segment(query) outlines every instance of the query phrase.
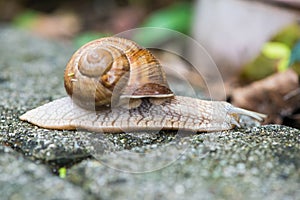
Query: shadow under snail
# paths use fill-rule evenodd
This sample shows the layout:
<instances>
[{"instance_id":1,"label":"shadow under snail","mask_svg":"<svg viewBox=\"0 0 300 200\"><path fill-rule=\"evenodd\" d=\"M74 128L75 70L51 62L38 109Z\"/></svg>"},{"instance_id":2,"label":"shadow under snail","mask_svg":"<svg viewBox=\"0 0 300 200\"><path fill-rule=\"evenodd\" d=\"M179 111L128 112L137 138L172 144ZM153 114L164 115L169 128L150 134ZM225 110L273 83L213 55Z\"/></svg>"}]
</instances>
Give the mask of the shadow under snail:
<instances>
[{"instance_id":1,"label":"shadow under snail","mask_svg":"<svg viewBox=\"0 0 300 200\"><path fill-rule=\"evenodd\" d=\"M180 130L202 132L206 132L226 130L234 128L235 126L240 127L240 116L245 115L262 122L266 115L235 107L226 102L220 101L209 101L197 99L189 97L175 96L169 88L164 71L156 58L146 49L129 40L116 37L106 37L88 43L77 50L71 58L66 68L64 78L64 84L69 97L62 98L33 109L20 116L21 120L27 121L40 127L55 129L84 129L97 132L114 132L148 130Z\"/></svg>"}]
</instances>

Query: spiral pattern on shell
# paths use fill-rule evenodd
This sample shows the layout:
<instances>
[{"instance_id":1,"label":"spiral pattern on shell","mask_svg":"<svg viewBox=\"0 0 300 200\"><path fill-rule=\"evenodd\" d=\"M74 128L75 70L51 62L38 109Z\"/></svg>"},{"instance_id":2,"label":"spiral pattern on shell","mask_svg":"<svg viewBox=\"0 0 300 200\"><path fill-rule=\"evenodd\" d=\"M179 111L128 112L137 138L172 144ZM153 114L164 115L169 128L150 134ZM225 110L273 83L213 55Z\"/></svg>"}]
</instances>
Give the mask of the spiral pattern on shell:
<instances>
[{"instance_id":1,"label":"spiral pattern on shell","mask_svg":"<svg viewBox=\"0 0 300 200\"><path fill-rule=\"evenodd\" d=\"M106 37L88 43L77 50L71 58L65 70L64 81L65 87L68 94L76 104L82 107L93 110L103 106L120 103L120 99L137 99L147 97L152 97L163 98L173 96L173 92L169 88L164 71L156 58L146 49L127 39L115 37Z\"/></svg>"}]
</instances>

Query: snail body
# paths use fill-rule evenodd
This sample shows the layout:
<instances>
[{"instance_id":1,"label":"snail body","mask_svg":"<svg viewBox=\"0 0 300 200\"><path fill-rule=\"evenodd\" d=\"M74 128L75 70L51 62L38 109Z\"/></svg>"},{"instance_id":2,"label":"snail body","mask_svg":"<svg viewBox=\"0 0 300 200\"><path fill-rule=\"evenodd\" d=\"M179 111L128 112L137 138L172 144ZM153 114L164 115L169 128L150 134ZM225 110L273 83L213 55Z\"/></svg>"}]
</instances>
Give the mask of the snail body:
<instances>
[{"instance_id":1,"label":"snail body","mask_svg":"<svg viewBox=\"0 0 300 200\"><path fill-rule=\"evenodd\" d=\"M208 101L187 97L175 96L169 88L164 71L158 61L149 51L126 39L114 37L108 37L93 41L85 45L75 52L67 65L64 77L66 90L69 96L49 103L29 111L22 115L20 119L45 128L56 129L84 129L97 132L115 132L145 130L180 130L202 132L225 130L231 129L236 126L240 126L239 119L241 115L247 115L261 122L266 115L235 107L226 102L218 101Z\"/></svg>"},{"instance_id":2,"label":"snail body","mask_svg":"<svg viewBox=\"0 0 300 200\"><path fill-rule=\"evenodd\" d=\"M118 107L113 109L109 108L104 108L96 112L78 106L72 102L71 98L67 97L59 99L29 111L20 117L23 120L27 121L44 128L69 130L82 129L98 132L118 132L127 131L150 130L179 130L201 132L206 132L228 130L239 125L239 115L248 115L260 121L265 117L261 114L246 110L237 108L226 102L220 101L207 101L188 97L176 96L161 104L156 105L152 103L147 99L143 99L141 105L136 108L129 109L122 107Z\"/></svg>"}]
</instances>

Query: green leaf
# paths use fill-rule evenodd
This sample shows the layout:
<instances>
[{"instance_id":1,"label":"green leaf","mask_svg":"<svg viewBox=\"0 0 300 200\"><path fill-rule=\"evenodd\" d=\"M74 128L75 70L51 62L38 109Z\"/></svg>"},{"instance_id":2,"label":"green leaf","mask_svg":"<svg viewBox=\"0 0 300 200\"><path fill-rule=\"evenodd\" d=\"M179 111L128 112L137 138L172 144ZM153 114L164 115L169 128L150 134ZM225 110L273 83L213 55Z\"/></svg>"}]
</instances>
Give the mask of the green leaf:
<instances>
[{"instance_id":1,"label":"green leaf","mask_svg":"<svg viewBox=\"0 0 300 200\"><path fill-rule=\"evenodd\" d=\"M154 12L142 25L142 27L157 27L166 28L178 31L183 33L187 33L190 31L192 15L192 8L190 3L184 2L180 2L182 3L177 3L165 9Z\"/></svg>"},{"instance_id":2,"label":"green leaf","mask_svg":"<svg viewBox=\"0 0 300 200\"><path fill-rule=\"evenodd\" d=\"M12 24L16 26L17 27L26 28L30 28L36 20L39 14L38 12L31 10L26 10L26 11L17 16L13 19Z\"/></svg>"},{"instance_id":3,"label":"green leaf","mask_svg":"<svg viewBox=\"0 0 300 200\"><path fill-rule=\"evenodd\" d=\"M292 48L295 44L300 38L300 28L298 24L297 23L293 23L285 27L278 33L273 37L272 41L274 41L286 44L289 48Z\"/></svg>"},{"instance_id":4,"label":"green leaf","mask_svg":"<svg viewBox=\"0 0 300 200\"><path fill-rule=\"evenodd\" d=\"M150 15L148 19L140 26L142 27L153 27L170 29L176 31L186 34L190 32L193 14L193 11L191 3L185 2L179 2L181 3L176 3L164 9L156 11ZM154 42L158 42L166 40L169 36L167 31L158 31L157 34L152 31L145 30L141 29L134 37L135 41L139 41L146 45Z\"/></svg>"},{"instance_id":5,"label":"green leaf","mask_svg":"<svg viewBox=\"0 0 300 200\"><path fill-rule=\"evenodd\" d=\"M63 167L59 169L59 177L61 178L65 178L66 177L67 169L64 167Z\"/></svg>"},{"instance_id":6,"label":"green leaf","mask_svg":"<svg viewBox=\"0 0 300 200\"><path fill-rule=\"evenodd\" d=\"M244 66L241 73L241 78L246 81L253 81L261 79L266 77L278 71L285 71L289 66L289 61L291 53L290 47L285 44L278 42L269 42L264 44L260 54L255 59Z\"/></svg>"},{"instance_id":7,"label":"green leaf","mask_svg":"<svg viewBox=\"0 0 300 200\"><path fill-rule=\"evenodd\" d=\"M285 44L277 42L268 42L263 46L262 53L265 56L270 59L277 60L278 62L277 67L278 71L283 71L287 69L289 64L290 54L291 56L291 51L289 47Z\"/></svg>"}]
</instances>

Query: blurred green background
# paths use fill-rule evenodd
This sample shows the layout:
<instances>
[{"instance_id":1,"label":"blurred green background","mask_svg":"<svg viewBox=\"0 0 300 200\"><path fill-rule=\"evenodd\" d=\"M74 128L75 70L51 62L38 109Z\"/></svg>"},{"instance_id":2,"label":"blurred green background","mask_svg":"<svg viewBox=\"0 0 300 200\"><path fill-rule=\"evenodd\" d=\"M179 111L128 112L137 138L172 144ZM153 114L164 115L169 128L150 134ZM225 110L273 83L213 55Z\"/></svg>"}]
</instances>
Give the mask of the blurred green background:
<instances>
[{"instance_id":1,"label":"blurred green background","mask_svg":"<svg viewBox=\"0 0 300 200\"><path fill-rule=\"evenodd\" d=\"M108 35L112 35L130 29L140 27L163 27L179 31L186 34L190 33L192 14L193 16L192 7L195 1L189 0L113 0L58 0L60 1L46 0L41 1L39 0L0 0L0 21L11 23L15 26L26 29L44 37L67 41L73 41L78 46L96 38Z\"/></svg>"}]
</instances>

